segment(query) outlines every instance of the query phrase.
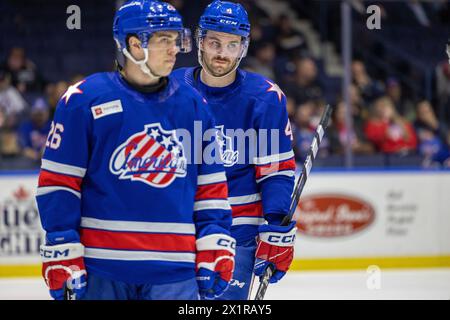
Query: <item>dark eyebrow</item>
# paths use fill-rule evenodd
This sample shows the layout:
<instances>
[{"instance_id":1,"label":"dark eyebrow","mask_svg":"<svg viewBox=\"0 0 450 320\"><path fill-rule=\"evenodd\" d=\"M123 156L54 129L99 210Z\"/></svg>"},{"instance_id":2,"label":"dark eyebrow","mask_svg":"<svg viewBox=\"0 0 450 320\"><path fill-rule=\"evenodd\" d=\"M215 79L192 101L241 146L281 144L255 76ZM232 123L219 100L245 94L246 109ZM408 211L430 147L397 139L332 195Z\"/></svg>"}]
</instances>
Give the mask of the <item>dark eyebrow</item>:
<instances>
[{"instance_id":1,"label":"dark eyebrow","mask_svg":"<svg viewBox=\"0 0 450 320\"><path fill-rule=\"evenodd\" d=\"M215 40L220 42L220 39L216 38L218 37L212 36L208 36L210 39Z\"/></svg>"},{"instance_id":2,"label":"dark eyebrow","mask_svg":"<svg viewBox=\"0 0 450 320\"><path fill-rule=\"evenodd\" d=\"M219 42L220 42L222 41L218 38L214 36L208 36L210 39L215 40ZM230 43L239 43L241 42L237 40L234 40L230 41Z\"/></svg>"}]
</instances>

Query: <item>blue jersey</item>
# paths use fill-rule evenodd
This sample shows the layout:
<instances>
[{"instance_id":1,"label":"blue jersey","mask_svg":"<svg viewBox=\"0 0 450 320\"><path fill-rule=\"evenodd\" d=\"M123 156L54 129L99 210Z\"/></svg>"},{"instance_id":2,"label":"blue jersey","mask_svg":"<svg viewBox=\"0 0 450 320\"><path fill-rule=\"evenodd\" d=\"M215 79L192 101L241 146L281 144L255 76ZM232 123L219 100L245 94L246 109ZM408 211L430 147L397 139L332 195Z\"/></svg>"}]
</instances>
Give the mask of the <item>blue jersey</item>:
<instances>
[{"instance_id":1,"label":"blue jersey","mask_svg":"<svg viewBox=\"0 0 450 320\"><path fill-rule=\"evenodd\" d=\"M131 283L169 283L195 277L196 239L212 234L229 234L231 223L231 212L227 197L226 175L222 163L193 162L190 156L202 151L208 146L207 140L198 145L180 137L180 129L193 134L195 121L201 121L203 130L214 128L213 118L206 107L206 102L197 92L172 78L165 87L154 93L141 93L129 85L119 72L95 74L71 86L59 101L48 138L40 172L37 201L42 224L47 233L76 229L85 248L85 261L87 272L106 278ZM215 143L213 137L209 143Z\"/></svg>"},{"instance_id":2,"label":"blue jersey","mask_svg":"<svg viewBox=\"0 0 450 320\"><path fill-rule=\"evenodd\" d=\"M236 80L228 86L220 88L206 86L200 79L200 67L195 68L182 68L173 72L171 77L181 80L197 89L208 102L208 106L215 118L222 147L222 159L225 166L229 192L229 201L232 208L233 221L231 230L239 245L253 241L258 232L258 226L266 221L273 224L279 224L288 211L294 183L295 161L291 143L292 137L286 107L286 97L277 85L271 81L257 74L238 69ZM248 133L256 132L256 138L250 134L239 137L239 131ZM226 132L234 133L231 138Z\"/></svg>"}]
</instances>

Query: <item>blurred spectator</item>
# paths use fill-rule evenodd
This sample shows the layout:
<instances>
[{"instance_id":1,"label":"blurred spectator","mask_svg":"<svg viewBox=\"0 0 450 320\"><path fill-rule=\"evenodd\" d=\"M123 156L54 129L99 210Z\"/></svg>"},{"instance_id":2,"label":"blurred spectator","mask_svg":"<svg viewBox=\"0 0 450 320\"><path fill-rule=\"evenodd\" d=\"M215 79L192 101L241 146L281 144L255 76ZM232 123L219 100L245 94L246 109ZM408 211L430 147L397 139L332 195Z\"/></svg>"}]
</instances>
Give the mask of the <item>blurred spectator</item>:
<instances>
[{"instance_id":1,"label":"blurred spectator","mask_svg":"<svg viewBox=\"0 0 450 320\"><path fill-rule=\"evenodd\" d=\"M352 110L352 114L355 119L356 120L361 121L367 119L368 115L368 109L363 99L360 91L356 85L352 84L351 84L349 88L349 92L350 102Z\"/></svg>"},{"instance_id":2,"label":"blurred spectator","mask_svg":"<svg viewBox=\"0 0 450 320\"><path fill-rule=\"evenodd\" d=\"M68 87L68 83L64 81L60 81L56 83L51 83L47 85L45 92L50 110L50 117L52 120L57 105L60 99L67 89Z\"/></svg>"},{"instance_id":3,"label":"blurred spectator","mask_svg":"<svg viewBox=\"0 0 450 320\"><path fill-rule=\"evenodd\" d=\"M299 56L308 51L308 47L304 35L300 31L294 30L292 26L292 22L288 15L283 14L279 16L276 30L277 36L276 38L277 50L278 55L286 55L292 57Z\"/></svg>"},{"instance_id":4,"label":"blurred spectator","mask_svg":"<svg viewBox=\"0 0 450 320\"><path fill-rule=\"evenodd\" d=\"M352 62L351 69L353 82L359 90L363 99L365 104L369 104L373 102L377 97L381 96L384 92L384 87L382 83L378 81L372 80L368 73L367 74L366 68L363 62L359 60L355 60Z\"/></svg>"},{"instance_id":5,"label":"blurred spectator","mask_svg":"<svg viewBox=\"0 0 450 320\"><path fill-rule=\"evenodd\" d=\"M294 139L294 152L297 161L304 161L308 152L315 133L315 129L319 121L316 121L318 115L326 105L319 105L313 101L306 101L306 102L298 106L295 112L294 121L292 127ZM329 155L329 139L325 136L321 144L317 157L323 158Z\"/></svg>"},{"instance_id":6,"label":"blurred spectator","mask_svg":"<svg viewBox=\"0 0 450 320\"><path fill-rule=\"evenodd\" d=\"M46 102L43 98L37 98L31 109L30 119L23 122L19 128L19 141L21 145L24 156L32 160L36 161L40 159L45 146L48 134L50 130L51 122L49 119L49 108Z\"/></svg>"},{"instance_id":7,"label":"blurred spectator","mask_svg":"<svg viewBox=\"0 0 450 320\"><path fill-rule=\"evenodd\" d=\"M272 25L267 25L267 23L262 22L259 17L250 18L251 29L250 32L251 43L248 49L248 57L253 56L257 53L257 49L262 43L267 42L273 42L274 38Z\"/></svg>"},{"instance_id":8,"label":"blurred spectator","mask_svg":"<svg viewBox=\"0 0 450 320\"><path fill-rule=\"evenodd\" d=\"M11 130L0 130L0 157L16 157L20 155L20 148L19 146L17 133Z\"/></svg>"},{"instance_id":9,"label":"blurred spectator","mask_svg":"<svg viewBox=\"0 0 450 320\"><path fill-rule=\"evenodd\" d=\"M411 121L415 118L415 111L414 107L413 102L408 99L403 95L402 91L402 87L399 81L395 78L389 78L386 83L386 95L391 99L395 106L395 109L408 120Z\"/></svg>"},{"instance_id":10,"label":"blurred spectator","mask_svg":"<svg viewBox=\"0 0 450 320\"><path fill-rule=\"evenodd\" d=\"M422 101L417 104L417 118L414 124L418 139L418 152L424 156L428 163L436 162L450 166L450 152L449 147L446 142L446 128L441 124L439 122L435 114L431 105L428 101Z\"/></svg>"},{"instance_id":11,"label":"blurred spectator","mask_svg":"<svg viewBox=\"0 0 450 320\"><path fill-rule=\"evenodd\" d=\"M334 110L332 117L332 123L329 129L328 134L330 141L331 153L341 154L345 152L345 147L348 143L349 139L349 132L348 127L346 124L346 111L345 102L339 102ZM357 117L354 117L353 122L353 129L350 134L350 142L353 153L358 154L372 154L374 151L372 144L368 142L364 134L363 125L362 121L359 121Z\"/></svg>"},{"instance_id":12,"label":"blurred spectator","mask_svg":"<svg viewBox=\"0 0 450 320\"><path fill-rule=\"evenodd\" d=\"M246 61L246 68L252 71L260 74L270 79L275 80L274 66L275 52L275 48L273 44L268 42L260 43L256 49L254 57L248 57Z\"/></svg>"},{"instance_id":13,"label":"blurred spectator","mask_svg":"<svg viewBox=\"0 0 450 320\"><path fill-rule=\"evenodd\" d=\"M288 95L287 97L286 95L286 106L289 119L292 122L294 122L295 118L294 120L296 109L295 99Z\"/></svg>"},{"instance_id":14,"label":"blurred spectator","mask_svg":"<svg viewBox=\"0 0 450 320\"><path fill-rule=\"evenodd\" d=\"M72 85L78 83L78 82L83 80L87 77L85 75L81 74L77 74L72 77L71 77L69 81L69 85Z\"/></svg>"},{"instance_id":15,"label":"blurred spectator","mask_svg":"<svg viewBox=\"0 0 450 320\"><path fill-rule=\"evenodd\" d=\"M353 122L358 124L362 126L365 121L367 120L369 112L368 108L363 100L360 92L357 86L352 83L349 87L349 96L351 109L351 113L353 118ZM340 95L337 102L343 101L343 99Z\"/></svg>"},{"instance_id":16,"label":"blurred spectator","mask_svg":"<svg viewBox=\"0 0 450 320\"><path fill-rule=\"evenodd\" d=\"M19 117L25 112L27 107L27 103L15 87L11 86L11 76L4 69L0 69L0 111L1 109L4 117L3 124L0 128L3 126L11 129L15 127L19 121Z\"/></svg>"},{"instance_id":17,"label":"blurred spectator","mask_svg":"<svg viewBox=\"0 0 450 320\"><path fill-rule=\"evenodd\" d=\"M313 59L308 57L297 59L296 64L296 68L295 79L291 82L286 85L286 91L288 94L293 96L297 104L301 104L311 100L320 100L323 96L323 85L319 82L318 77L318 72L316 64Z\"/></svg>"},{"instance_id":18,"label":"blurred spectator","mask_svg":"<svg viewBox=\"0 0 450 320\"><path fill-rule=\"evenodd\" d=\"M375 100L373 107L373 115L367 122L364 129L367 138L376 146L377 150L386 153L393 153L408 154L415 151L417 144L417 139L413 127L410 122L409 122L398 114L391 100L388 97L384 96Z\"/></svg>"},{"instance_id":19,"label":"blurred spectator","mask_svg":"<svg viewBox=\"0 0 450 320\"><path fill-rule=\"evenodd\" d=\"M445 60L436 68L436 88L437 100L439 101L438 110L438 115L441 120L446 122L446 125L449 126L450 124L450 66L449 61Z\"/></svg>"},{"instance_id":20,"label":"blurred spectator","mask_svg":"<svg viewBox=\"0 0 450 320\"><path fill-rule=\"evenodd\" d=\"M310 120L314 113L314 102L308 101L298 106L295 112L295 116L293 129L294 141L294 150L297 161L304 161L315 133L314 127L311 125Z\"/></svg>"},{"instance_id":21,"label":"blurred spectator","mask_svg":"<svg viewBox=\"0 0 450 320\"><path fill-rule=\"evenodd\" d=\"M13 47L10 51L6 61L5 66L6 70L11 74L12 80L12 85L16 87L22 94L28 91L41 91L43 87L43 81L37 70L35 64L27 58L24 49L19 47Z\"/></svg>"}]
</instances>

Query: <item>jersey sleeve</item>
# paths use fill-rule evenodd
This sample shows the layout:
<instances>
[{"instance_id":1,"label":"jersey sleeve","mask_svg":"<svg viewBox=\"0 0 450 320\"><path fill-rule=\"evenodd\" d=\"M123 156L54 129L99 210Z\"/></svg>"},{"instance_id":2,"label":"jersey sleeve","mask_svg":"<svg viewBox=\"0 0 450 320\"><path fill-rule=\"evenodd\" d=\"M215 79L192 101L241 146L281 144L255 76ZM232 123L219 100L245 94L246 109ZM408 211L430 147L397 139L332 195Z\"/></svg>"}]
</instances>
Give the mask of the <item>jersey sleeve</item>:
<instances>
[{"instance_id":1,"label":"jersey sleeve","mask_svg":"<svg viewBox=\"0 0 450 320\"><path fill-rule=\"evenodd\" d=\"M202 118L203 133L206 139L202 143L202 155L199 159L198 169L197 186L194 205L194 217L197 233L197 239L211 234L225 234L230 235L231 221L231 208L228 201L228 192L227 181L225 171L219 155L216 139L216 131L214 121L211 115L205 112Z\"/></svg>"},{"instance_id":2,"label":"jersey sleeve","mask_svg":"<svg viewBox=\"0 0 450 320\"><path fill-rule=\"evenodd\" d=\"M87 170L89 155L89 133L92 120L86 108L69 100L67 104L65 100L61 99L57 106L55 114L47 140L41 167L36 198L42 226L47 233L58 231L78 230L81 217L81 187Z\"/></svg>"},{"instance_id":3,"label":"jersey sleeve","mask_svg":"<svg viewBox=\"0 0 450 320\"><path fill-rule=\"evenodd\" d=\"M291 142L292 134L286 107L286 100L283 95L281 99L275 98L276 102L261 102L260 111L256 126L259 130L258 147L258 154L253 160L255 167L255 175L256 181L260 188L264 215L267 221L272 224L276 224L280 223L283 217L288 213L295 179L295 160ZM262 137L260 132L267 132Z\"/></svg>"}]
</instances>

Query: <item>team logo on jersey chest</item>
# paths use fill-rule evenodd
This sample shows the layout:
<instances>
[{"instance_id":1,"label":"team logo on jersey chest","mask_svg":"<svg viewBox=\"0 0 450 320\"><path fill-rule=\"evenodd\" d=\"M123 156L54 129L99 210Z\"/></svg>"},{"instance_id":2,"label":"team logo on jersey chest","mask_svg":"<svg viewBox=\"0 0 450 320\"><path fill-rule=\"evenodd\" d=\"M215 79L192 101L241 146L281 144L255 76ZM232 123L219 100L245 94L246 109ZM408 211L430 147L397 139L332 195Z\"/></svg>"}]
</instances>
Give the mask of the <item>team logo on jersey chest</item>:
<instances>
[{"instance_id":1,"label":"team logo on jersey chest","mask_svg":"<svg viewBox=\"0 0 450 320\"><path fill-rule=\"evenodd\" d=\"M219 144L220 156L223 163L225 167L230 167L237 163L238 159L239 152L238 151L234 151L233 146L233 142L231 138L225 135L224 131L224 127L225 126L221 125L220 126L216 126L217 132L216 130L216 135L217 143Z\"/></svg>"},{"instance_id":2,"label":"team logo on jersey chest","mask_svg":"<svg viewBox=\"0 0 450 320\"><path fill-rule=\"evenodd\" d=\"M159 123L154 123L145 125L144 130L131 136L114 151L110 160L110 171L121 179L128 179L134 181L139 181L154 187L163 188L168 186L178 177L185 177L187 170L187 163L183 146L179 141L174 130L164 130Z\"/></svg>"}]
</instances>

